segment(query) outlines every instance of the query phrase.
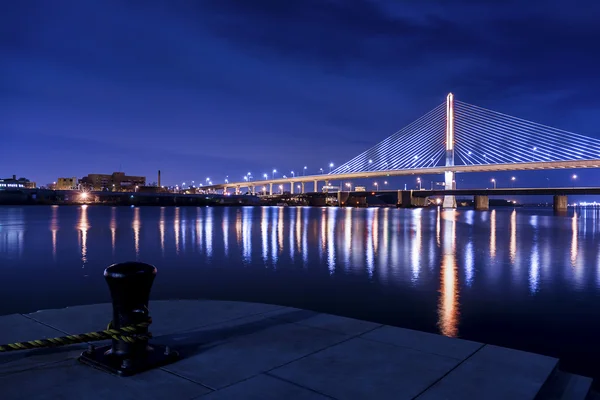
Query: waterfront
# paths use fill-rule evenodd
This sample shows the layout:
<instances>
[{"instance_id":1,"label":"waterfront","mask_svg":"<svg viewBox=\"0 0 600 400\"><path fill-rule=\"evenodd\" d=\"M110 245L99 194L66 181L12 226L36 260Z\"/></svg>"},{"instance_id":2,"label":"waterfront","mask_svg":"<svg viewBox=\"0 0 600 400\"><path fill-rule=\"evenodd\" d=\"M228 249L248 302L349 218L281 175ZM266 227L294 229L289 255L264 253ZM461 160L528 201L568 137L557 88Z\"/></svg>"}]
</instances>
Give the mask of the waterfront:
<instances>
[{"instance_id":1,"label":"waterfront","mask_svg":"<svg viewBox=\"0 0 600 400\"><path fill-rule=\"evenodd\" d=\"M263 302L305 308L537 352L562 358L568 370L598 376L596 362L600 353L594 342L600 331L600 232L598 226L600 215L597 209L580 209L565 216L553 216L551 210L502 209L480 212L464 209L449 212L436 208L406 210L385 208L354 209L275 207L214 208L202 207L50 207L0 207L0 314L108 301L108 292L102 276L103 268L114 262L135 259L155 264L160 271L153 290L153 299L184 298L207 298Z\"/></svg>"}]
</instances>

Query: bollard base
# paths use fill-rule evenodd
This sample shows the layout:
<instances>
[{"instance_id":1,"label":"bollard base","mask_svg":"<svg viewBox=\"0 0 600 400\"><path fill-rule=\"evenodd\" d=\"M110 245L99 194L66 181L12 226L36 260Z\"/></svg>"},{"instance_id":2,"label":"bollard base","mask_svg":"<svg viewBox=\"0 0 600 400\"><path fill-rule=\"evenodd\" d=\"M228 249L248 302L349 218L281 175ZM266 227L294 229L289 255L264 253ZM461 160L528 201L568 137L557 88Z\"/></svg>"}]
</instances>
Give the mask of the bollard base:
<instances>
[{"instance_id":1,"label":"bollard base","mask_svg":"<svg viewBox=\"0 0 600 400\"><path fill-rule=\"evenodd\" d=\"M134 359L126 360L122 357L111 353L111 346L109 345L86 351L82 353L78 360L82 363L112 374L125 377L137 374L145 371L164 366L179 360L179 353L175 351L169 351L168 347L157 345L148 346L146 352Z\"/></svg>"}]
</instances>

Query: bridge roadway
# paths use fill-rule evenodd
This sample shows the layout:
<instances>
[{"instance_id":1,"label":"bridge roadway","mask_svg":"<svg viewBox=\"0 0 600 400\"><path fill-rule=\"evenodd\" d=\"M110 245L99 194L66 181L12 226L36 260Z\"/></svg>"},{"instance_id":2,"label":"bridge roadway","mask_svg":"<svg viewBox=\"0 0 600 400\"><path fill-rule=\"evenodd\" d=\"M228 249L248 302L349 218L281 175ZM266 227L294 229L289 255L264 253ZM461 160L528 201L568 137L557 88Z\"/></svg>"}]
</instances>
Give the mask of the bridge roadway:
<instances>
[{"instance_id":1,"label":"bridge roadway","mask_svg":"<svg viewBox=\"0 0 600 400\"><path fill-rule=\"evenodd\" d=\"M466 165L444 166L398 170L393 170L358 172L339 174L323 174L251 181L234 182L218 184L203 187L203 189L212 190L225 190L229 188L240 188L244 187L253 188L266 186L268 190L272 190L272 185L290 185L290 192L294 191L293 184L303 184L309 182L338 181L345 181L357 179L365 179L381 177L416 175L420 175L443 174L447 171L458 173L479 172L517 171L534 170L562 169L585 168L600 168L600 159L595 160L554 161L546 162L536 162L500 164Z\"/></svg>"},{"instance_id":2,"label":"bridge roadway","mask_svg":"<svg viewBox=\"0 0 600 400\"><path fill-rule=\"evenodd\" d=\"M412 190L412 197L431 197L448 195L459 196L510 196L533 195L557 195L561 196L572 195L600 195L600 187L561 187L559 188L507 188L485 189L464 189L446 190L442 189L428 190ZM379 190L374 192L375 194L385 193L406 192L402 190ZM356 192L352 191L351 194L356 195L373 193L374 191L366 192Z\"/></svg>"}]
</instances>

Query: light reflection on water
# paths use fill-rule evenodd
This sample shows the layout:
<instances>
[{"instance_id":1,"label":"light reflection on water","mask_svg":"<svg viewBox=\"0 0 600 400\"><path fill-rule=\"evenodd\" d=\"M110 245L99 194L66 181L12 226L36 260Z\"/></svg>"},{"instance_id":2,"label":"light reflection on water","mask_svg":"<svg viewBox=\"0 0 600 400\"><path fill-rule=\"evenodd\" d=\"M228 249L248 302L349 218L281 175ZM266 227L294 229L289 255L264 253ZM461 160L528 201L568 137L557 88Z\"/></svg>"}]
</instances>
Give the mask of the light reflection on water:
<instances>
[{"instance_id":1,"label":"light reflection on water","mask_svg":"<svg viewBox=\"0 0 600 400\"><path fill-rule=\"evenodd\" d=\"M590 343L586 337L600 334L600 210L579 209L567 216L554 216L550 210L494 209L487 211L427 209L352 209L293 207L238 208L174 207L141 208L119 207L0 207L0 293L11 301L0 302L1 314L34 310L108 300L102 270L111 263L136 259L158 265L159 271L153 294L158 298L217 298L267 302L318 310L488 342L500 341L491 321L501 320L518 334L504 338L498 343L552 354ZM528 340L528 333L544 328L544 340ZM28 292L32 277L40 282L35 292ZM563 324L562 315L578 316L568 318L569 324Z\"/></svg>"}]
</instances>

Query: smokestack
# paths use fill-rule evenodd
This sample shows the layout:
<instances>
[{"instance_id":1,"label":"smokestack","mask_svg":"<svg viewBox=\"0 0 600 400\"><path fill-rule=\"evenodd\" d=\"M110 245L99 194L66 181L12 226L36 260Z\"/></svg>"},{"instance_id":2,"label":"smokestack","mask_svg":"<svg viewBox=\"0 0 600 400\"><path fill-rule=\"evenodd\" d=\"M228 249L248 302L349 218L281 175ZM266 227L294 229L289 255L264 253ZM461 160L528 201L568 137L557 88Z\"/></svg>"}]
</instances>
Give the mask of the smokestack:
<instances>
[{"instance_id":1,"label":"smokestack","mask_svg":"<svg viewBox=\"0 0 600 400\"><path fill-rule=\"evenodd\" d=\"M158 186L160 189L161 185L161 172L162 171L158 170Z\"/></svg>"}]
</instances>

